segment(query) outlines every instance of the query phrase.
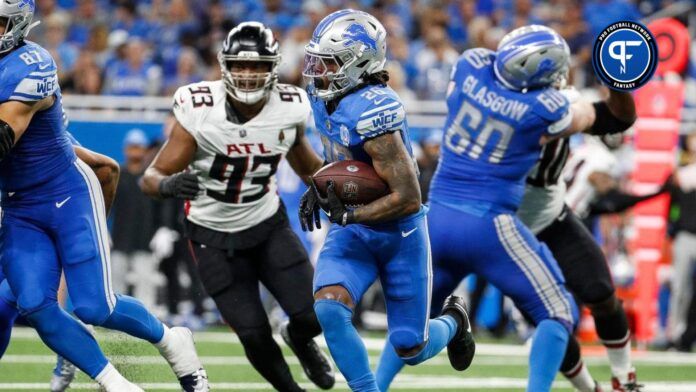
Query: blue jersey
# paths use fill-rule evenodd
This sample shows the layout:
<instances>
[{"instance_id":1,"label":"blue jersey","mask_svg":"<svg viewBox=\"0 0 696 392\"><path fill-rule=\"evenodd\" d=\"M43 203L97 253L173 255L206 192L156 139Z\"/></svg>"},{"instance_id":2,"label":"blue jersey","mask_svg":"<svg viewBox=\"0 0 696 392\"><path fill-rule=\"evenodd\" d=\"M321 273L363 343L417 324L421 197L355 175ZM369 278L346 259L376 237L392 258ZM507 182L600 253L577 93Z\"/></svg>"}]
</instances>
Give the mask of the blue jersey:
<instances>
[{"instance_id":1,"label":"blue jersey","mask_svg":"<svg viewBox=\"0 0 696 392\"><path fill-rule=\"evenodd\" d=\"M469 202L495 212L515 212L519 205L524 191L524 180L539 158L542 148L540 141L543 135L556 135L567 129L572 119L567 99L559 92L553 88L534 90L524 93L507 89L498 82L494 73L495 52L480 48L465 51L458 61L452 75L452 85L447 100L448 112L440 162L431 186L430 200L450 205L458 205Z\"/></svg>"},{"instance_id":2,"label":"blue jersey","mask_svg":"<svg viewBox=\"0 0 696 392\"><path fill-rule=\"evenodd\" d=\"M412 154L404 108L397 94L390 87L374 86L366 86L342 98L334 111L329 115L324 101L313 96L310 90L309 95L316 127L321 136L326 161L331 162L342 160L356 160L372 164L372 160L362 147L363 143L368 140L390 132L401 131L401 136L410 155Z\"/></svg>"},{"instance_id":3,"label":"blue jersey","mask_svg":"<svg viewBox=\"0 0 696 392\"><path fill-rule=\"evenodd\" d=\"M65 129L65 122L57 73L57 67L51 55L42 47L32 42L28 42L0 59L0 104L9 101L36 102L52 95L56 97L55 103L48 109L37 112L33 117L27 129L8 155L0 164L0 188L4 192L20 192L31 188L34 192L43 185L67 170L75 162L76 157Z\"/></svg>"}]
</instances>

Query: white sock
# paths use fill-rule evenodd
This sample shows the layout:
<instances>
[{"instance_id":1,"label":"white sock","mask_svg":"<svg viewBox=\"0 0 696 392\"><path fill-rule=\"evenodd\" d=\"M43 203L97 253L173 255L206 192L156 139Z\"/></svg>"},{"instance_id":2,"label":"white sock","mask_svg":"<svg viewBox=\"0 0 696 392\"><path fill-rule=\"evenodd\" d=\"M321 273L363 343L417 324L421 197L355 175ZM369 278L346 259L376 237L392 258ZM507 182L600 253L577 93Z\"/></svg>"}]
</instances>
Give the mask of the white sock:
<instances>
[{"instance_id":1,"label":"white sock","mask_svg":"<svg viewBox=\"0 0 696 392\"><path fill-rule=\"evenodd\" d=\"M99 373L95 379L98 383L108 391L115 391L119 388L124 385L128 385L129 383L118 371L111 363L108 363L106 367Z\"/></svg>"},{"instance_id":2,"label":"white sock","mask_svg":"<svg viewBox=\"0 0 696 392\"><path fill-rule=\"evenodd\" d=\"M154 344L158 349L163 350L161 349L166 349L171 341L171 331L169 327L163 323L163 329L164 331L162 339L158 342Z\"/></svg>"},{"instance_id":3,"label":"white sock","mask_svg":"<svg viewBox=\"0 0 696 392\"><path fill-rule=\"evenodd\" d=\"M582 360L581 360L575 367L563 375L568 379L575 389L581 392L595 392L595 382Z\"/></svg>"},{"instance_id":4,"label":"white sock","mask_svg":"<svg viewBox=\"0 0 696 392\"><path fill-rule=\"evenodd\" d=\"M632 365L630 355L631 350L630 337L630 330L625 337L619 340L609 341L603 340L602 342L606 347L611 369L612 375L618 379L622 383L626 383L628 380L628 374L632 369Z\"/></svg>"}]
</instances>

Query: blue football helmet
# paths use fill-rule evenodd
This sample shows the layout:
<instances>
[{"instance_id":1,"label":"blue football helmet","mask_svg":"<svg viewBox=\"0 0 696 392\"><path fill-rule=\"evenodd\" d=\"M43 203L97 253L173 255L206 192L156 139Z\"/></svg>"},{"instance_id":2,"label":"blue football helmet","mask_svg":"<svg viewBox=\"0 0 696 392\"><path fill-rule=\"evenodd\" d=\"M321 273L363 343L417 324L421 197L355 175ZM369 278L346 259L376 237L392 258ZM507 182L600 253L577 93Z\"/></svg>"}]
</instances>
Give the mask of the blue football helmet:
<instances>
[{"instance_id":1,"label":"blue football helmet","mask_svg":"<svg viewBox=\"0 0 696 392\"><path fill-rule=\"evenodd\" d=\"M0 35L0 53L8 52L18 46L24 39L31 28L39 23L31 23L35 9L35 4L34 0L5 0L0 2L0 23L4 24L5 29L2 35Z\"/></svg>"},{"instance_id":2,"label":"blue football helmet","mask_svg":"<svg viewBox=\"0 0 696 392\"><path fill-rule=\"evenodd\" d=\"M514 30L504 36L497 48L497 54L494 65L495 74L500 82L509 89L521 91L549 87L562 88L565 84L569 68L570 58L570 51L565 39L553 30L547 27L539 25L528 25Z\"/></svg>"}]
</instances>

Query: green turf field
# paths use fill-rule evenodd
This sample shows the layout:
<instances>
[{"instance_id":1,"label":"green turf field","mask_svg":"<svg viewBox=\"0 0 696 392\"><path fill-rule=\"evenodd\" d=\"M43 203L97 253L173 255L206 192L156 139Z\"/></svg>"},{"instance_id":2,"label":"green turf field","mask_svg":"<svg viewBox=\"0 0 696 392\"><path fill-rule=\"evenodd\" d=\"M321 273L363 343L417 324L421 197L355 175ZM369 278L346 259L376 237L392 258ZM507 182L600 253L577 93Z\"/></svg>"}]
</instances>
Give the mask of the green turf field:
<instances>
[{"instance_id":1,"label":"green turf field","mask_svg":"<svg viewBox=\"0 0 696 392\"><path fill-rule=\"evenodd\" d=\"M526 351L523 346L512 344L493 344L480 342L474 364L467 372L457 373L451 369L446 356L442 355L416 367L410 367L397 378L392 390L402 390L432 392L439 390L515 391L524 390L526 373ZM196 334L197 346L215 391L249 391L272 390L247 362L241 347L231 332L207 332ZM0 362L0 390L44 392L48 390L48 381L55 357L41 342L32 330L25 328L16 328L7 354ZM177 386L175 378L157 351L148 344L117 334L98 331L96 336L105 352L126 377L142 386L146 391L177 391ZM696 355L669 353L638 352L634 354L640 380L646 384L645 391L686 392L696 392ZM600 349L590 350L586 355L592 374L607 387L609 378L609 369ZM316 390L305 377L293 356L289 355L289 362L296 377L307 390ZM73 389L95 391L99 389L83 374L79 374ZM377 337L366 340L373 364L377 361L380 352L381 342ZM559 377L554 391L571 391L567 383ZM341 380L334 389L347 390L346 384Z\"/></svg>"}]
</instances>

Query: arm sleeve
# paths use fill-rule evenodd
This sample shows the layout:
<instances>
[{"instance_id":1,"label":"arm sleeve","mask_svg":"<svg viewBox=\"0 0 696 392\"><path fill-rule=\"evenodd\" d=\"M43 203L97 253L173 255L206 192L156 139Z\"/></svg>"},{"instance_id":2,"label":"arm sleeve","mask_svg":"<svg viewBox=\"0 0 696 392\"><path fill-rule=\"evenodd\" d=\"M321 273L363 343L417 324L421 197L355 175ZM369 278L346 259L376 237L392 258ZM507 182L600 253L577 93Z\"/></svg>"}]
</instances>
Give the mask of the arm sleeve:
<instances>
[{"instance_id":1,"label":"arm sleeve","mask_svg":"<svg viewBox=\"0 0 696 392\"><path fill-rule=\"evenodd\" d=\"M592 215L622 212L632 207L638 203L652 198L657 196L664 192L662 189L657 192L641 196L632 195L624 193L617 189L613 189L592 202L590 206L590 214Z\"/></svg>"}]
</instances>

